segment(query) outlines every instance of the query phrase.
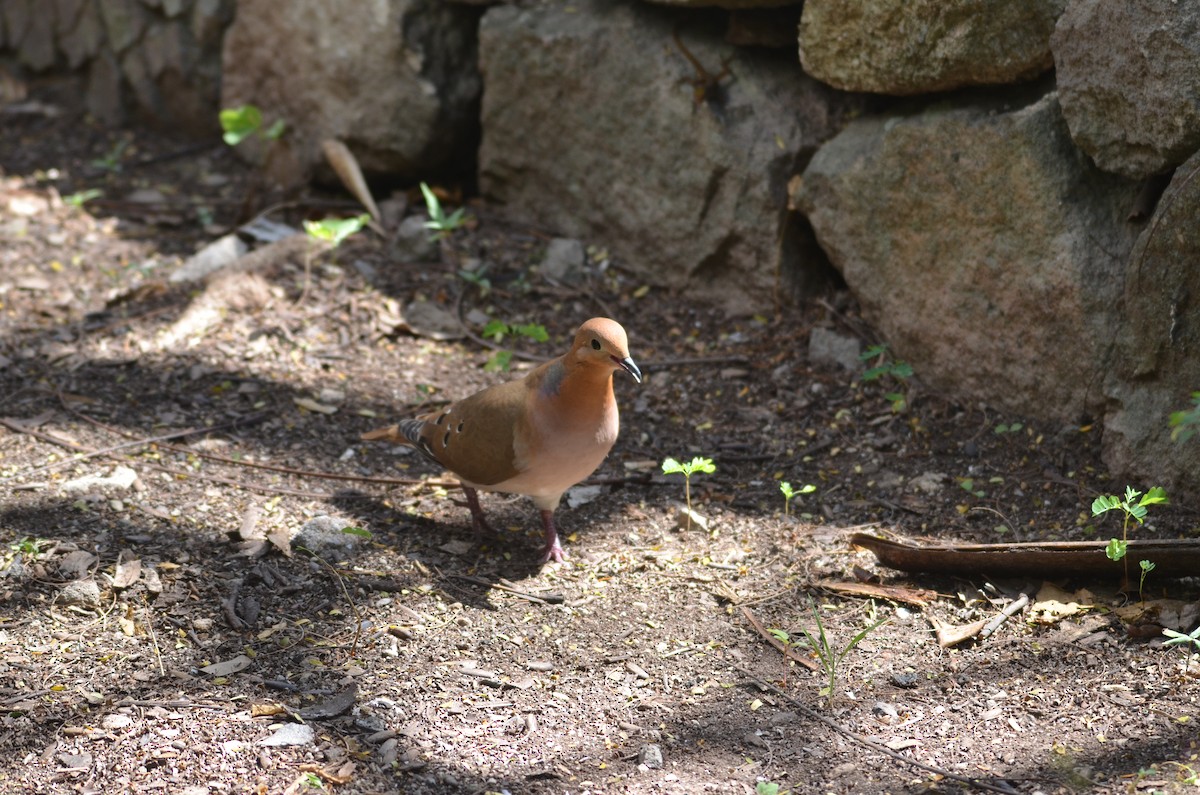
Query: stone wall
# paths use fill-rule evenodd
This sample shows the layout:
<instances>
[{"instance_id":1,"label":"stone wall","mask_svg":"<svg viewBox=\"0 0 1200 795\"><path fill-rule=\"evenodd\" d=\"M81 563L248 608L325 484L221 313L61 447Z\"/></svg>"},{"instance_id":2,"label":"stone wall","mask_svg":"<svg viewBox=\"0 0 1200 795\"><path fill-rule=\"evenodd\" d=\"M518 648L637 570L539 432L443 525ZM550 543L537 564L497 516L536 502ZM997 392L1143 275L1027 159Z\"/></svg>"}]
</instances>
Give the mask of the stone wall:
<instances>
[{"instance_id":1,"label":"stone wall","mask_svg":"<svg viewBox=\"0 0 1200 795\"><path fill-rule=\"evenodd\" d=\"M190 129L215 129L220 80L220 56L224 31L232 18L236 0L3 0L0 4L0 63L8 62L31 77L52 73L72 73L80 79L87 110L107 124L122 124L135 118Z\"/></svg>"},{"instance_id":2,"label":"stone wall","mask_svg":"<svg viewBox=\"0 0 1200 795\"><path fill-rule=\"evenodd\" d=\"M769 308L835 267L880 332L923 381L948 395L1062 423L1101 422L1109 466L1141 487L1158 484L1200 495L1200 451L1170 442L1166 413L1187 406L1190 391L1200 389L1200 289L1196 283L1194 219L1200 210L1200 102L1200 4L1147 0L833 0L587 0L498 4L436 0L297 0L293 3L235 0L4 0L0 7L0 60L32 73L71 68L86 75L88 106L106 120L137 112L173 123L212 123L219 105L254 102L268 119L284 119L297 178L313 172L324 136L344 139L370 172L411 180L470 169L483 195L515 219L600 244L644 279L686 294L712 296L737 311Z\"/></svg>"}]
</instances>

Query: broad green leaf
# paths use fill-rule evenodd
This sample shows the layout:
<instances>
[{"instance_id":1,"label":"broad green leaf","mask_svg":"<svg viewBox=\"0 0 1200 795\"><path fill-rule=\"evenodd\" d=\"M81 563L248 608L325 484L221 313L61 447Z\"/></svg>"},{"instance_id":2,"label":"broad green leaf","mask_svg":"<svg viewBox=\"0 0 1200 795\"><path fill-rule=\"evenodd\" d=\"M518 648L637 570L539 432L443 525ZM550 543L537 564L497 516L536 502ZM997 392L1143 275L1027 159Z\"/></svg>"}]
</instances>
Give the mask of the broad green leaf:
<instances>
[{"instance_id":1,"label":"broad green leaf","mask_svg":"<svg viewBox=\"0 0 1200 795\"><path fill-rule=\"evenodd\" d=\"M1106 555L1110 560L1119 561L1125 557L1127 550L1127 542L1120 539L1112 538L1106 546L1105 551Z\"/></svg>"},{"instance_id":2,"label":"broad green leaf","mask_svg":"<svg viewBox=\"0 0 1200 795\"><path fill-rule=\"evenodd\" d=\"M219 121L224 132L223 139L229 146L237 146L242 140L258 131L262 124L262 117L261 112L255 105L243 105L238 107L220 110Z\"/></svg>"}]
</instances>

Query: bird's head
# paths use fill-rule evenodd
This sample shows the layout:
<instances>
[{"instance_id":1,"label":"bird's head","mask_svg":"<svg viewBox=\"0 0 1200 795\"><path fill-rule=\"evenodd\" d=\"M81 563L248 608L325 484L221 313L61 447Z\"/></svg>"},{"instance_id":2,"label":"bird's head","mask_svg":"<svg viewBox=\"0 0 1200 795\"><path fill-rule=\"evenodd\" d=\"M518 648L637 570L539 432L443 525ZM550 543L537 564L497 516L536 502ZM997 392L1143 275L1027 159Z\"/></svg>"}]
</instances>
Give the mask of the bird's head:
<instances>
[{"instance_id":1,"label":"bird's head","mask_svg":"<svg viewBox=\"0 0 1200 795\"><path fill-rule=\"evenodd\" d=\"M642 373L629 354L627 335L621 325L609 318L594 318L585 322L577 331L572 348L572 355L578 361L585 364L603 366L609 369L621 369L633 376L639 384L642 380Z\"/></svg>"}]
</instances>

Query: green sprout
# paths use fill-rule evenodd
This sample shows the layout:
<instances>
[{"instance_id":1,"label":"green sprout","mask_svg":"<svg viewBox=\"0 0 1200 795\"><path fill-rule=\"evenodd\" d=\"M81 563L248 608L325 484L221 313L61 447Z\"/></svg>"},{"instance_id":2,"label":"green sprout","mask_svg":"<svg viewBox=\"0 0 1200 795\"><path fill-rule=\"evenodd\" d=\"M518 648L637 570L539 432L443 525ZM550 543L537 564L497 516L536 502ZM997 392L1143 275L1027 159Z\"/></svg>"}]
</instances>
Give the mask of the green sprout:
<instances>
[{"instance_id":1,"label":"green sprout","mask_svg":"<svg viewBox=\"0 0 1200 795\"><path fill-rule=\"evenodd\" d=\"M1172 441L1185 442L1194 436L1200 429L1200 390L1191 394L1193 404L1191 408L1171 413L1169 417L1169 424L1172 429L1171 434Z\"/></svg>"},{"instance_id":2,"label":"green sprout","mask_svg":"<svg viewBox=\"0 0 1200 795\"><path fill-rule=\"evenodd\" d=\"M223 131L223 141L233 148L251 135L260 134L265 139L272 141L278 140L284 133L286 125L281 119L275 121L266 131L262 130L263 119L260 109L256 106L247 104L232 108L222 109L219 113L219 121Z\"/></svg>"},{"instance_id":3,"label":"green sprout","mask_svg":"<svg viewBox=\"0 0 1200 795\"><path fill-rule=\"evenodd\" d=\"M73 193L63 198L63 201L67 204L74 207L81 207L87 202L101 197L104 195L102 190L93 188Z\"/></svg>"},{"instance_id":4,"label":"green sprout","mask_svg":"<svg viewBox=\"0 0 1200 795\"><path fill-rule=\"evenodd\" d=\"M826 676L826 685L819 690L819 695L828 698L827 704L832 704L836 690L837 668L846 655L873 631L891 619L885 618L877 620L858 632L840 651L835 650L831 643L821 620L819 607L810 598L810 607L817 627L815 633L803 628L801 631L818 660L819 665ZM790 645L789 634L781 630L771 629L771 634L784 643Z\"/></svg>"},{"instance_id":5,"label":"green sprout","mask_svg":"<svg viewBox=\"0 0 1200 795\"><path fill-rule=\"evenodd\" d=\"M331 243L333 248L337 248L346 239L361 230L371 219L370 214L362 214L357 216L346 218L326 218L319 221L304 221L303 225L306 232L311 238Z\"/></svg>"},{"instance_id":6,"label":"green sprout","mask_svg":"<svg viewBox=\"0 0 1200 795\"><path fill-rule=\"evenodd\" d=\"M303 225L305 230L310 239L314 241L324 241L330 244L333 249L337 249L344 240L361 230L370 220L371 216L367 213L347 218L326 218L319 221L304 220ZM305 256L304 261L305 268L304 285L298 303L303 303L309 291L311 275L312 254L310 250Z\"/></svg>"},{"instance_id":7,"label":"green sprout","mask_svg":"<svg viewBox=\"0 0 1200 795\"><path fill-rule=\"evenodd\" d=\"M1163 628L1162 633L1171 639L1164 641L1164 646L1171 646L1178 645L1184 648L1185 652L1191 654L1192 650L1186 647L1188 644L1192 644L1197 652L1200 652L1200 626L1199 626L1191 632L1186 634L1174 630Z\"/></svg>"},{"instance_id":8,"label":"green sprout","mask_svg":"<svg viewBox=\"0 0 1200 795\"><path fill-rule=\"evenodd\" d=\"M859 357L860 361L867 362L875 360L875 364L867 369L860 377L860 381L865 382L879 380L886 375L903 385L914 373L912 366L906 362L891 358L886 344L869 346ZM902 412L908 407L907 395L903 392L887 392L884 396L889 402L894 413Z\"/></svg>"},{"instance_id":9,"label":"green sprout","mask_svg":"<svg viewBox=\"0 0 1200 795\"><path fill-rule=\"evenodd\" d=\"M1139 589L1139 598L1142 598L1144 583L1147 575L1156 567L1155 563L1147 559L1142 559L1139 563L1140 568Z\"/></svg>"},{"instance_id":10,"label":"green sprout","mask_svg":"<svg viewBox=\"0 0 1200 795\"><path fill-rule=\"evenodd\" d=\"M798 491L795 491L789 482L784 481L779 484L780 490L785 500L785 516L789 515L791 501L797 495L809 494L816 491L816 487L811 484L807 484Z\"/></svg>"},{"instance_id":11,"label":"green sprout","mask_svg":"<svg viewBox=\"0 0 1200 795\"><path fill-rule=\"evenodd\" d=\"M113 146L108 153L99 158L93 159L90 164L94 167L112 173L117 173L122 170L121 159L125 151L129 146L131 142L128 138L123 138L115 142Z\"/></svg>"},{"instance_id":12,"label":"green sprout","mask_svg":"<svg viewBox=\"0 0 1200 795\"><path fill-rule=\"evenodd\" d=\"M662 470L664 474L671 474L682 473L685 478L685 498L688 510L687 527L689 531L692 511L690 497L690 477L697 472L714 473L716 468L711 459L700 457L694 457L689 463L682 463L671 457L667 457L662 463Z\"/></svg>"},{"instance_id":13,"label":"green sprout","mask_svg":"<svg viewBox=\"0 0 1200 795\"><path fill-rule=\"evenodd\" d=\"M436 241L447 238L450 234L464 225L467 221L464 207L460 207L451 214L447 216L437 196L425 182L421 182L420 187L425 201L429 220L423 225L435 233L429 238Z\"/></svg>"},{"instance_id":14,"label":"green sprout","mask_svg":"<svg viewBox=\"0 0 1200 795\"><path fill-rule=\"evenodd\" d=\"M1123 515L1122 539L1112 538L1106 546L1106 555L1110 560L1119 561L1125 559L1128 546L1128 531L1131 520L1143 525L1149 505L1169 503L1165 490L1160 487L1153 487L1144 494L1127 485L1124 498L1113 495L1101 495L1094 500L1091 507L1093 516L1099 516L1111 510L1119 510ZM1143 582L1146 573L1153 568L1153 563L1148 570L1144 564L1149 561L1143 561ZM1125 560L1125 575L1128 581L1128 561Z\"/></svg>"},{"instance_id":15,"label":"green sprout","mask_svg":"<svg viewBox=\"0 0 1200 795\"><path fill-rule=\"evenodd\" d=\"M521 325L509 324L493 319L486 324L482 332L483 337L500 343L507 337L524 337L539 342L545 342L549 340L549 335L544 326L539 324L527 324ZM488 372L509 370L514 353L509 350L498 350L489 359L483 368Z\"/></svg>"}]
</instances>

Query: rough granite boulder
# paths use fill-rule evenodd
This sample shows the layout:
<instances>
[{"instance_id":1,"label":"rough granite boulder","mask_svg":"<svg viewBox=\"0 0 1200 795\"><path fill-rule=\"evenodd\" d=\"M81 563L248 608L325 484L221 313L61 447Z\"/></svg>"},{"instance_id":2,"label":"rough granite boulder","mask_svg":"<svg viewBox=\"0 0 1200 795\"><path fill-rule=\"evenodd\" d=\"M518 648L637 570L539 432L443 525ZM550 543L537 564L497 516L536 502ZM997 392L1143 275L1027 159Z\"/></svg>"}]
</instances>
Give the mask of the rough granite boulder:
<instances>
[{"instance_id":1,"label":"rough granite boulder","mask_svg":"<svg viewBox=\"0 0 1200 795\"><path fill-rule=\"evenodd\" d=\"M1106 418L1103 450L1106 463L1113 472L1136 480L1138 489L1163 484L1172 496L1200 498L1200 437L1179 443L1170 439L1169 414L1191 407L1190 393L1200 390L1200 244L1200 177L1200 153L1180 167L1134 247L1125 284L1123 322L1116 334L1116 357L1104 388L1110 401Z\"/></svg>"},{"instance_id":2,"label":"rough granite boulder","mask_svg":"<svg viewBox=\"0 0 1200 795\"><path fill-rule=\"evenodd\" d=\"M883 333L897 356L913 364L918 378L947 394L1051 420L1073 421L1103 406L1101 379L1115 326L1127 256L1134 238L1125 220L1138 192L1137 183L1099 171L1073 146L1053 93L1017 110L967 106L904 117L859 119L818 151L796 187L793 199L808 216L825 251L860 300L865 317Z\"/></svg>"},{"instance_id":3,"label":"rough granite boulder","mask_svg":"<svg viewBox=\"0 0 1200 795\"><path fill-rule=\"evenodd\" d=\"M965 86L1013 83L1034 78L1054 65L1048 40L1067 0L823 0L806 0L800 24L800 57L806 71L824 82L844 90L906 95L949 90Z\"/></svg>"},{"instance_id":4,"label":"rough granite boulder","mask_svg":"<svg viewBox=\"0 0 1200 795\"><path fill-rule=\"evenodd\" d=\"M496 7L484 14L480 35L480 66L485 78L480 175L481 191L518 221L540 225L557 234L602 243L649 282L720 298L727 306L745 309L769 307L780 277L805 267L779 239L787 226L786 185L818 144L832 135L858 99L836 94L805 75L789 54L760 50L740 51L720 43L721 30L689 23L675 39L675 14L659 8L598 0L585 0L572 6Z\"/></svg>"},{"instance_id":5,"label":"rough granite boulder","mask_svg":"<svg viewBox=\"0 0 1200 795\"><path fill-rule=\"evenodd\" d=\"M1174 168L1200 148L1200 3L1133 0L1115 3L1104 0L1071 0L1051 39L1061 105L1074 141L1104 170L1141 178Z\"/></svg>"},{"instance_id":6,"label":"rough granite boulder","mask_svg":"<svg viewBox=\"0 0 1200 795\"><path fill-rule=\"evenodd\" d=\"M288 176L299 182L323 162L321 140L338 138L352 150L366 173L385 173L396 179L413 180L452 166L477 137L479 80L475 65L476 31L479 11L467 6L431 0L388 0L351 7L336 0L294 0L283 13L279 4L270 0L240 0L236 17L226 36L223 57L222 108L254 103L262 110L266 125L282 118L290 130L283 140L297 173Z\"/></svg>"}]
</instances>

